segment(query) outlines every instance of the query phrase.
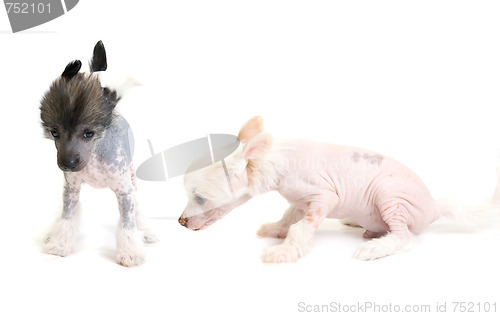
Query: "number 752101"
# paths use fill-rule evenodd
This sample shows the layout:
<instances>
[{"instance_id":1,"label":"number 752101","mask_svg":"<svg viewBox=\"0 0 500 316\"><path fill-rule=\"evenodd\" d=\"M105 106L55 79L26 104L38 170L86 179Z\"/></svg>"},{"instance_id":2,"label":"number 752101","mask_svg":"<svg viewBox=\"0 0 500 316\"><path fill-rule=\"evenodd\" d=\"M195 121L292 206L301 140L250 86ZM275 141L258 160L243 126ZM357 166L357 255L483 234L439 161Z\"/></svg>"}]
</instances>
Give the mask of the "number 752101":
<instances>
[{"instance_id":1,"label":"number 752101","mask_svg":"<svg viewBox=\"0 0 500 316\"><path fill-rule=\"evenodd\" d=\"M36 3L38 4L33 3L29 4L30 3L5 3L7 11L8 14L12 12L12 13L17 14L36 14L51 13L51 4L49 3L46 4L42 3Z\"/></svg>"}]
</instances>

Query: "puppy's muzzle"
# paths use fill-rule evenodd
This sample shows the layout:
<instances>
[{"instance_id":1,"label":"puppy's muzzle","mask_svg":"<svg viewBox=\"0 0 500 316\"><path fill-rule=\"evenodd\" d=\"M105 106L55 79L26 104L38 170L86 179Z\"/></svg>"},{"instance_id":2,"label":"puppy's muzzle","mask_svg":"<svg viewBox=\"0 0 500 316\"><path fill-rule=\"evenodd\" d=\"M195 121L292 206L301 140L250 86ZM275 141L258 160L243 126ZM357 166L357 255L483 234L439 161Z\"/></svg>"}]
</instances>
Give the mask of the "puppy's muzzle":
<instances>
[{"instance_id":1,"label":"puppy's muzzle","mask_svg":"<svg viewBox=\"0 0 500 316\"><path fill-rule=\"evenodd\" d=\"M178 220L179 224L185 227L187 227L188 220L189 219L180 217Z\"/></svg>"},{"instance_id":2,"label":"puppy's muzzle","mask_svg":"<svg viewBox=\"0 0 500 316\"><path fill-rule=\"evenodd\" d=\"M188 227L188 218L182 218L182 215L178 220L179 224L191 230L196 231L201 230L198 228L192 228Z\"/></svg>"},{"instance_id":3,"label":"puppy's muzzle","mask_svg":"<svg viewBox=\"0 0 500 316\"><path fill-rule=\"evenodd\" d=\"M60 161L59 165L62 170L71 172L72 171L79 171L77 170L76 170L80 162L79 156L74 158L66 159Z\"/></svg>"}]
</instances>

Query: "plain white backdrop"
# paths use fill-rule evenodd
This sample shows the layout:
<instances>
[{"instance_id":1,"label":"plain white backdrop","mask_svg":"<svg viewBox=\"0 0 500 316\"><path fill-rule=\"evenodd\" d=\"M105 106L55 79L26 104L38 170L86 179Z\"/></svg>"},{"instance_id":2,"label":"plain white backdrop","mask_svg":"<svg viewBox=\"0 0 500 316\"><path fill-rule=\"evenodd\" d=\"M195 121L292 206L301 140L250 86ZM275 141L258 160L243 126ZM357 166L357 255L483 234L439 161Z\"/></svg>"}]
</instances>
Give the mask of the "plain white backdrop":
<instances>
[{"instance_id":1,"label":"plain white backdrop","mask_svg":"<svg viewBox=\"0 0 500 316\"><path fill-rule=\"evenodd\" d=\"M24 32L11 34L6 12L0 9L0 118L2 129L2 201L0 227L0 314L5 315L89 315L197 315L283 315L302 314L300 306L373 302L380 305L429 305L434 312L438 304L447 303L447 312L453 312L453 302L494 303L500 308L497 286L500 282L499 228L498 218L484 229L465 229L438 222L418 237L418 244L412 252L371 262L352 260L352 252L363 242L361 229L343 227L333 220L321 224L312 253L295 264L265 265L260 262L261 250L280 241L256 238L255 233L261 223L278 219L287 206L278 194L270 193L248 202L206 231L190 232L176 222L186 203L181 177L161 183L139 182L139 200L162 241L148 248L147 264L129 270L114 263L114 233L119 213L112 191L83 188L81 231L74 254L65 259L41 254L42 239L61 210L62 172L57 168L54 143L42 138L38 108L41 96L70 60L81 59L85 66L95 43L102 39L108 52L108 74L134 74L144 85L133 90L117 106L135 130L135 166L149 158L148 138L157 151L212 133L237 133L241 125L252 116L263 115L267 130L278 138L304 138L367 148L398 159L420 175L436 199L452 197L464 203L483 203L492 196L497 182L496 167L500 152L500 2L490 1L81 1L73 10L58 19Z\"/></svg>"}]
</instances>

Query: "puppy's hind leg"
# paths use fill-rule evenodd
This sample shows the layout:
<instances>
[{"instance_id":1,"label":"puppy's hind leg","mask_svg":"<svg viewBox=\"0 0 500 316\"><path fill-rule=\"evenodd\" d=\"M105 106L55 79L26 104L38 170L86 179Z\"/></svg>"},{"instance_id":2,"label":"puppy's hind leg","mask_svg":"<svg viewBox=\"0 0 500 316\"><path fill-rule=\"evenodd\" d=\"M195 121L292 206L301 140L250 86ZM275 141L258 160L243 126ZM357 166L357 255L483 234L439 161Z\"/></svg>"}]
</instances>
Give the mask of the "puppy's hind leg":
<instances>
[{"instance_id":1,"label":"puppy's hind leg","mask_svg":"<svg viewBox=\"0 0 500 316\"><path fill-rule=\"evenodd\" d=\"M409 231L405 217L401 214L406 211L400 203L390 207L381 212L385 222L389 225L389 233L385 236L368 241L358 248L354 255L355 258L362 260L372 260L395 254L404 252L410 250L414 244L414 235Z\"/></svg>"},{"instance_id":2,"label":"puppy's hind leg","mask_svg":"<svg viewBox=\"0 0 500 316\"><path fill-rule=\"evenodd\" d=\"M301 210L291 205L285 212L283 216L279 221L275 222L266 223L261 226L257 232L257 235L261 237L282 238L286 238L289 230L290 226L296 223L304 217L304 212Z\"/></svg>"},{"instance_id":3,"label":"puppy's hind leg","mask_svg":"<svg viewBox=\"0 0 500 316\"><path fill-rule=\"evenodd\" d=\"M137 266L143 264L145 260L145 256L142 231L138 230L136 219L137 212L136 211L137 206L135 190L131 185L127 190L121 191L115 191L118 200L121 216L119 226L116 234L117 242L117 250L116 257L117 263L127 267Z\"/></svg>"},{"instance_id":4,"label":"puppy's hind leg","mask_svg":"<svg viewBox=\"0 0 500 316\"><path fill-rule=\"evenodd\" d=\"M138 229L142 232L143 236L143 241L148 244L151 244L159 242L159 240L153 230L149 225L147 222L147 220L144 215L139 208L137 211L136 221Z\"/></svg>"},{"instance_id":5,"label":"puppy's hind leg","mask_svg":"<svg viewBox=\"0 0 500 316\"><path fill-rule=\"evenodd\" d=\"M56 220L51 231L46 238L43 250L44 253L61 256L68 256L73 250L75 239L76 241L79 207L79 196L81 184L74 181L70 181L66 180L63 193L63 212L61 217Z\"/></svg>"}]
</instances>

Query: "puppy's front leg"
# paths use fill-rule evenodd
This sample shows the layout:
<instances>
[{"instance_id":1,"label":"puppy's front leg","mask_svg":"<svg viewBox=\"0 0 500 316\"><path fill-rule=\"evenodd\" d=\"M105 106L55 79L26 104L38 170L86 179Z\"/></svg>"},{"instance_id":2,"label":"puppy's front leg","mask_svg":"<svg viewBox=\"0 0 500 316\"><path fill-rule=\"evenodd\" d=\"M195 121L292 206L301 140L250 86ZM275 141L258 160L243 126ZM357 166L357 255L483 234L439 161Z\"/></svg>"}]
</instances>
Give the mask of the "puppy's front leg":
<instances>
[{"instance_id":1,"label":"puppy's front leg","mask_svg":"<svg viewBox=\"0 0 500 316\"><path fill-rule=\"evenodd\" d=\"M314 202L310 204L302 219L290 226L287 236L283 243L269 248L264 252L263 261L269 263L275 263L294 262L301 257L305 256L309 251L312 245L313 235L320 223L324 220L328 213L338 201L338 197L331 197L328 199L323 200L320 202Z\"/></svg>"},{"instance_id":2,"label":"puppy's front leg","mask_svg":"<svg viewBox=\"0 0 500 316\"><path fill-rule=\"evenodd\" d=\"M119 264L128 267L141 265L145 259L143 240L143 235L137 228L136 217L137 211L136 213L137 204L135 191L132 186L124 190L119 190L115 191L119 205L120 213L120 221L116 236L117 238L117 248L116 259Z\"/></svg>"},{"instance_id":3,"label":"puppy's front leg","mask_svg":"<svg viewBox=\"0 0 500 316\"><path fill-rule=\"evenodd\" d=\"M81 183L71 178L71 176L65 176L66 179L63 192L63 212L61 217L57 219L51 231L45 241L43 252L49 254L61 256L67 256L72 252L77 233L77 221L79 206L79 198Z\"/></svg>"},{"instance_id":4,"label":"puppy's front leg","mask_svg":"<svg viewBox=\"0 0 500 316\"><path fill-rule=\"evenodd\" d=\"M261 226L257 232L257 235L261 237L282 238L286 238L291 225L296 223L303 218L305 213L301 210L292 205L285 212L283 216L279 221L275 222L266 223Z\"/></svg>"},{"instance_id":5,"label":"puppy's front leg","mask_svg":"<svg viewBox=\"0 0 500 316\"><path fill-rule=\"evenodd\" d=\"M137 228L142 232L144 241L145 243L150 244L155 243L159 241L154 232L147 223L146 217L144 215L138 207L136 207L136 220ZM130 178L135 192L137 192L137 180L132 162L129 167L130 173Z\"/></svg>"}]
</instances>

